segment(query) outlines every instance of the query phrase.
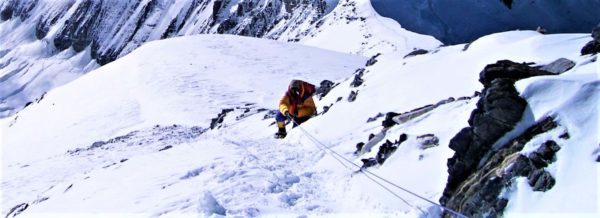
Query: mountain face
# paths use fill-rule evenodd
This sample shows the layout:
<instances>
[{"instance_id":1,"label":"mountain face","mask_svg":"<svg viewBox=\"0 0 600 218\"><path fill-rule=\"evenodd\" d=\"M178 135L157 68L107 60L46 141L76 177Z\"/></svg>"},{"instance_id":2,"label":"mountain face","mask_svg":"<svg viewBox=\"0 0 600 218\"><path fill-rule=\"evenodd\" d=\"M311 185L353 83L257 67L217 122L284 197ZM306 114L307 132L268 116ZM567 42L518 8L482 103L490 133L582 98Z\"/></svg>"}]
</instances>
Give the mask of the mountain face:
<instances>
[{"instance_id":1,"label":"mountain face","mask_svg":"<svg viewBox=\"0 0 600 218\"><path fill-rule=\"evenodd\" d=\"M400 27L396 21L378 16L368 0L343 0L334 8L307 1L160 1L1 1L0 6L4 21L0 23L0 115L16 114L0 120L2 215L6 217L65 215L131 214L148 217L199 216L318 216L360 214L388 217L453 217L447 208L468 217L490 217L553 214L598 217L597 168L600 157L598 130L600 90L598 52L599 34L543 34L533 31L511 31L484 36L466 45L442 46L434 37L415 34ZM274 119L278 103L291 79L301 79L318 86L314 99L319 113L298 127L287 126L288 134L285 139L274 139ZM517 1L503 0L499 6L514 9ZM101 63L101 56L117 58L109 63ZM245 16L246 7L255 14Z\"/></svg>"},{"instance_id":2,"label":"mountain face","mask_svg":"<svg viewBox=\"0 0 600 218\"><path fill-rule=\"evenodd\" d=\"M374 10L368 0L348 0L341 2L334 0L192 0L188 1L170 0L134 0L130 1L110 0L7 0L0 3L0 118L13 115L28 105L40 101L49 90L63 85L100 66L111 62L129 53L144 43L155 40L186 35L207 34L232 34L293 42L348 53L370 56L375 54L396 51L409 52L415 49L433 49L442 43L432 37L418 34L403 29L393 20L379 16Z\"/></svg>"},{"instance_id":3,"label":"mountain face","mask_svg":"<svg viewBox=\"0 0 600 218\"><path fill-rule=\"evenodd\" d=\"M30 0L26 1L16 0L10 0L0 4L2 22L18 19L24 23L35 23L35 37L40 40L47 39L59 52L72 46L77 53L91 46L91 56L101 65L108 63L138 47L143 42L176 36L207 33L222 33L258 37L276 38L285 33L286 28L279 28L275 31L271 31L276 24L287 26L291 23L299 23L305 20L314 21L322 16L326 5L320 0L307 1L293 0L254 0L246 1L224 0L194 0L186 1L164 0L137 0L131 1L109 0L78 0L62 1Z\"/></svg>"},{"instance_id":4,"label":"mountain face","mask_svg":"<svg viewBox=\"0 0 600 218\"><path fill-rule=\"evenodd\" d=\"M408 0L371 0L373 6L381 15L392 18L402 24L408 30L433 36L448 44L466 43L485 35L498 32L521 29L522 30L534 30L538 27L545 29L547 33L567 33L588 32L600 22L598 14L600 10L600 0L493 0L486 1L476 0L462 0L458 1L438 0L424 0L420 1Z\"/></svg>"},{"instance_id":5,"label":"mountain face","mask_svg":"<svg viewBox=\"0 0 600 218\"><path fill-rule=\"evenodd\" d=\"M177 36L210 33L230 34L277 39L283 36L287 39L300 38L307 33L299 29L309 26L324 15L325 2L318 0L303 1L299 0L192 0L188 1L170 0L66 0L62 1L46 0L7 0L0 3L0 117L8 116L20 110L27 104L40 100L49 89L66 84L84 73L113 61L127 54L145 42Z\"/></svg>"},{"instance_id":6,"label":"mountain face","mask_svg":"<svg viewBox=\"0 0 600 218\"><path fill-rule=\"evenodd\" d=\"M483 37L468 45L447 46L408 55L403 51L390 52L368 58L285 42L230 35L197 35L149 42L125 56L50 92L42 99L8 119L0 119L2 158L2 204L0 212L5 217L64 215L134 214L147 217L200 216L332 216L350 214L410 217L440 217L442 210L438 203L469 217L492 217L555 213L563 215L598 217L598 200L596 191L598 158L598 120L597 105L600 95L597 55L581 55L580 50L591 38L589 34L542 34L532 31L512 31ZM285 139L274 139L274 112L291 78L301 79L329 90L313 97L319 114L297 127L287 126L288 134ZM382 180L372 181L358 169L373 173L422 197L418 198Z\"/></svg>"}]
</instances>

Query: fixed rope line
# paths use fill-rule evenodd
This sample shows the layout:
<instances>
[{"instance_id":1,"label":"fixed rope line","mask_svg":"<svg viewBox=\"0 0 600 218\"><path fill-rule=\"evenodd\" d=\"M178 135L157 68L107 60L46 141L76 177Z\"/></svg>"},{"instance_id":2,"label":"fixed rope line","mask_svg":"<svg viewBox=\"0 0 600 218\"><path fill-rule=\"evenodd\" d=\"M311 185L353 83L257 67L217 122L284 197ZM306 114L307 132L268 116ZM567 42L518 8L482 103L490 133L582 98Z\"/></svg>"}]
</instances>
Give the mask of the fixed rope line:
<instances>
[{"instance_id":1,"label":"fixed rope line","mask_svg":"<svg viewBox=\"0 0 600 218\"><path fill-rule=\"evenodd\" d=\"M411 207L419 209L419 210L424 213L428 213L424 211L419 207L417 207L411 204L403 198L391 190L387 187L376 180L367 174L364 174L367 178L377 184L384 189L393 195L398 198L406 204ZM329 151L334 153L336 152L332 150L317 139L306 131L306 130L302 128L296 123L296 124L309 138L314 143L319 146L326 148L328 150L325 150L321 148L318 148L326 152ZM345 167L351 169L349 170L353 170L346 165L346 164L335 155L330 155L339 162ZM357 165L350 161L346 160L346 161L351 163L352 165L357 166ZM338 154L340 157L345 159L344 157Z\"/></svg>"},{"instance_id":2,"label":"fixed rope line","mask_svg":"<svg viewBox=\"0 0 600 218\"><path fill-rule=\"evenodd\" d=\"M374 173L373 173L366 169L364 169L352 161L349 160L324 144L317 139L313 136L307 131L298 124L295 120L291 119L293 123L303 131L303 133L310 137L315 144L318 144L331 152L333 157L336 157L332 154L334 154L351 164L358 168L360 172L362 172L366 175L371 175L387 183L408 193L433 205L443 209L453 214L458 217L467 218L467 216L460 213L456 211L441 205L428 199L417 194L390 181ZM379 183L376 184L379 184L387 190L389 190L383 186ZM341 161L337 157L336 160ZM397 196L394 192L393 194ZM401 200L406 201L401 198ZM411 206L413 205L407 204Z\"/></svg>"},{"instance_id":3,"label":"fixed rope line","mask_svg":"<svg viewBox=\"0 0 600 218\"><path fill-rule=\"evenodd\" d=\"M321 150L325 151L326 154L328 150L331 151L333 151L330 149L325 145L319 142L315 137L307 133L306 130L302 128L296 123L297 127L298 127L308 136L311 141L317 145L319 145L319 144L323 147L327 149L327 150L323 150L322 148ZM345 164L343 160L339 159L341 158L339 157L344 158L343 156L338 157L334 155L330 155L345 167L351 170L352 170L352 168L347 166L346 163ZM355 164L351 162L351 164L356 166Z\"/></svg>"}]
</instances>

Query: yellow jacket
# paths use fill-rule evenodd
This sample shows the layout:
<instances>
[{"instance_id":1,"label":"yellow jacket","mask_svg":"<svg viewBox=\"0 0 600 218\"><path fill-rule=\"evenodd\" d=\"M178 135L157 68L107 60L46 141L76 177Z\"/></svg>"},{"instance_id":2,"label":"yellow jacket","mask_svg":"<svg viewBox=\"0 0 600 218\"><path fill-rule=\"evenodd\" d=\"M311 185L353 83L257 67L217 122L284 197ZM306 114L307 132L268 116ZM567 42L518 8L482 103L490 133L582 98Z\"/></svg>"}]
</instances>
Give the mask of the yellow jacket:
<instances>
[{"instance_id":1,"label":"yellow jacket","mask_svg":"<svg viewBox=\"0 0 600 218\"><path fill-rule=\"evenodd\" d=\"M291 88L291 83L286 93L281 99L279 103L279 111L283 114L289 112L291 116L299 117L303 117L312 116L316 111L316 107L312 96L315 92L315 86L309 83L299 80L298 79L298 84L300 93L296 95L292 95Z\"/></svg>"},{"instance_id":2,"label":"yellow jacket","mask_svg":"<svg viewBox=\"0 0 600 218\"><path fill-rule=\"evenodd\" d=\"M310 116L314 114L316 110L316 107L313 99L312 96L307 98L304 102L300 102L294 105L290 99L289 95L284 95L281 99L279 103L279 111L283 114L285 114L285 112L289 112L293 117L296 112L297 112L297 117L303 117Z\"/></svg>"}]
</instances>

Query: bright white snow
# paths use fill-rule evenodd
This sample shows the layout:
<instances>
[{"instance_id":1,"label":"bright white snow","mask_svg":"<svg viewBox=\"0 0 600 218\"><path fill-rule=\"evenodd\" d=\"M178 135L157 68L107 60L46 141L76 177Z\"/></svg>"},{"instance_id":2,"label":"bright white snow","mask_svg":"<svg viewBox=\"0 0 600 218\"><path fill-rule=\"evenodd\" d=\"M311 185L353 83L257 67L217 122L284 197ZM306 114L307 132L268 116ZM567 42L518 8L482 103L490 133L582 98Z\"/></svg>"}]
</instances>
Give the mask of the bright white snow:
<instances>
[{"instance_id":1,"label":"bright white snow","mask_svg":"<svg viewBox=\"0 0 600 218\"><path fill-rule=\"evenodd\" d=\"M380 53L400 52L405 55L415 49L424 49L431 50L443 44L432 36L423 35L411 32L401 27L397 22L392 19L380 16L373 8L369 0L350 0L348 1L340 1L335 9L320 20L316 26L312 28L301 28L297 30L309 29L310 36L302 38L299 42L302 44L348 53L370 56Z\"/></svg>"},{"instance_id":2,"label":"bright white snow","mask_svg":"<svg viewBox=\"0 0 600 218\"><path fill-rule=\"evenodd\" d=\"M508 190L510 197L506 214L528 216L532 213L563 212L586 216L598 216L598 167L594 157L598 155L598 62L590 61L598 57L579 56L578 51L591 37L582 34L544 35L528 31L493 34L476 41L465 52L462 45L439 48L432 53L404 59L405 52L384 53L364 74L364 84L356 88L350 87L354 70L365 65L365 58L278 42L232 36L196 36L154 42L143 46L129 55L48 93L42 101L27 108L4 122L2 133L2 214L21 203L30 204L22 215L38 215L74 213L78 216L110 213L158 217L209 215L273 216L330 215L351 216L422 216L424 211L433 216L439 211L430 204L387 185L403 199L398 198L374 184L362 174L354 174L350 164L342 165L316 145L301 129L288 126L289 136L282 140L273 140L273 118L263 119L267 112L258 109L275 109L290 79L300 78L316 84L325 79L341 83L324 98L317 102L318 108L332 105L328 112L311 119L301 127L325 145L359 165L360 158L373 157L378 147L359 158L353 155L356 143L366 141L369 134L380 132L382 117L368 124L366 119L388 111L403 112L451 97L470 96L483 87L476 81L483 66L501 59L547 64L561 56L573 60L579 65L562 75L526 79L517 84L523 96L529 101L535 120L546 114L556 114L562 129L568 129L571 139L561 141L556 161L548 167L557 180L555 187L546 193L533 192L523 179L517 181L514 190ZM402 132L409 137L385 163L370 170L436 203L444 188L447 176L446 160L454 153L447 146L450 139L465 126L478 98L474 98L445 104L428 113L390 129L385 138L394 142ZM419 149L416 136L433 133L440 139L440 146L423 150ZM234 108L219 129L206 130L210 122L223 108ZM346 100L351 90L359 92L354 103Z\"/></svg>"}]
</instances>

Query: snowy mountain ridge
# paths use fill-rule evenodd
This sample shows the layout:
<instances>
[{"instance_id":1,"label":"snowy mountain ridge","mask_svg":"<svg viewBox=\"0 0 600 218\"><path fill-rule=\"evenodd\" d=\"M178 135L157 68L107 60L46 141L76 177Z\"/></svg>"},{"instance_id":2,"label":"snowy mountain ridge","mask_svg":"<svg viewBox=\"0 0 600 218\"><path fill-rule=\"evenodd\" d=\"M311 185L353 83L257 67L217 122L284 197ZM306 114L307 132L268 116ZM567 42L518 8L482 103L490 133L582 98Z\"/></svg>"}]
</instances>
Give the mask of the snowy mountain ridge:
<instances>
[{"instance_id":1,"label":"snowy mountain ridge","mask_svg":"<svg viewBox=\"0 0 600 218\"><path fill-rule=\"evenodd\" d=\"M392 187L398 198L373 183L350 166L343 166L313 143L311 136L360 166L364 158L376 157L386 140L394 142L405 133L406 138L384 162L368 169L435 202L442 196L448 175L447 159L455 153L447 144L467 124L470 114L477 107L478 97L472 93L483 90L479 73L487 65L503 59L546 65L561 57L573 60L576 66L561 75L535 77L516 82L520 95L528 101L531 113L520 122L525 128L549 115L557 116L560 128L537 136L525 144L522 154L527 155L547 139L554 138L561 148L556 154L556 159L544 169L557 181L547 192L533 191L525 177L515 178L510 186L503 187L502 198L507 199L503 215L546 215L554 211L592 217L598 215L597 192L587 190L597 184L596 169L598 113L594 112L598 98L598 68L597 55L580 56L579 49L590 39L588 34L542 35L536 32L518 31L491 35L478 40L465 49L464 45L439 48L427 54L406 58L404 51L382 54L372 59L280 42L234 36L210 35L177 38L149 43L128 55L48 93L41 101L26 108L3 125L2 213L8 216L43 216L47 213L89 215L104 213L158 217L210 215L243 216L355 215L420 217L440 215L440 208ZM309 135L298 129L289 129L289 135L283 140L272 139L275 129L271 112L291 78L301 78L318 85L325 78L338 84L322 98L316 99L320 114L301 126ZM408 111L431 104L439 105L432 110L389 128L370 152L355 157L356 142L366 142L370 133L382 132L383 113ZM219 115L224 115L221 123L210 124ZM558 139L565 129L571 138ZM357 85L354 81L359 74L363 82ZM425 145L424 138L437 143ZM468 210L453 209L469 214Z\"/></svg>"},{"instance_id":2,"label":"snowy mountain ridge","mask_svg":"<svg viewBox=\"0 0 600 218\"><path fill-rule=\"evenodd\" d=\"M66 84L87 72L127 54L144 43L155 40L186 35L205 34L232 34L273 39L284 41L299 41L303 44L345 52L370 56L378 52L399 51L409 52L416 48L433 49L441 43L432 37L412 33L402 29L397 23L376 14L367 0L340 1L340 7L335 7L339 1L261 0L190 0L141 0L129 1L111 0L107 1L91 0L52 1L48 0L7 0L0 3L0 117L5 117L20 111L24 106L39 100L51 89ZM395 38L396 33L405 34L403 38ZM346 36L339 40L337 36L343 32Z\"/></svg>"}]
</instances>

